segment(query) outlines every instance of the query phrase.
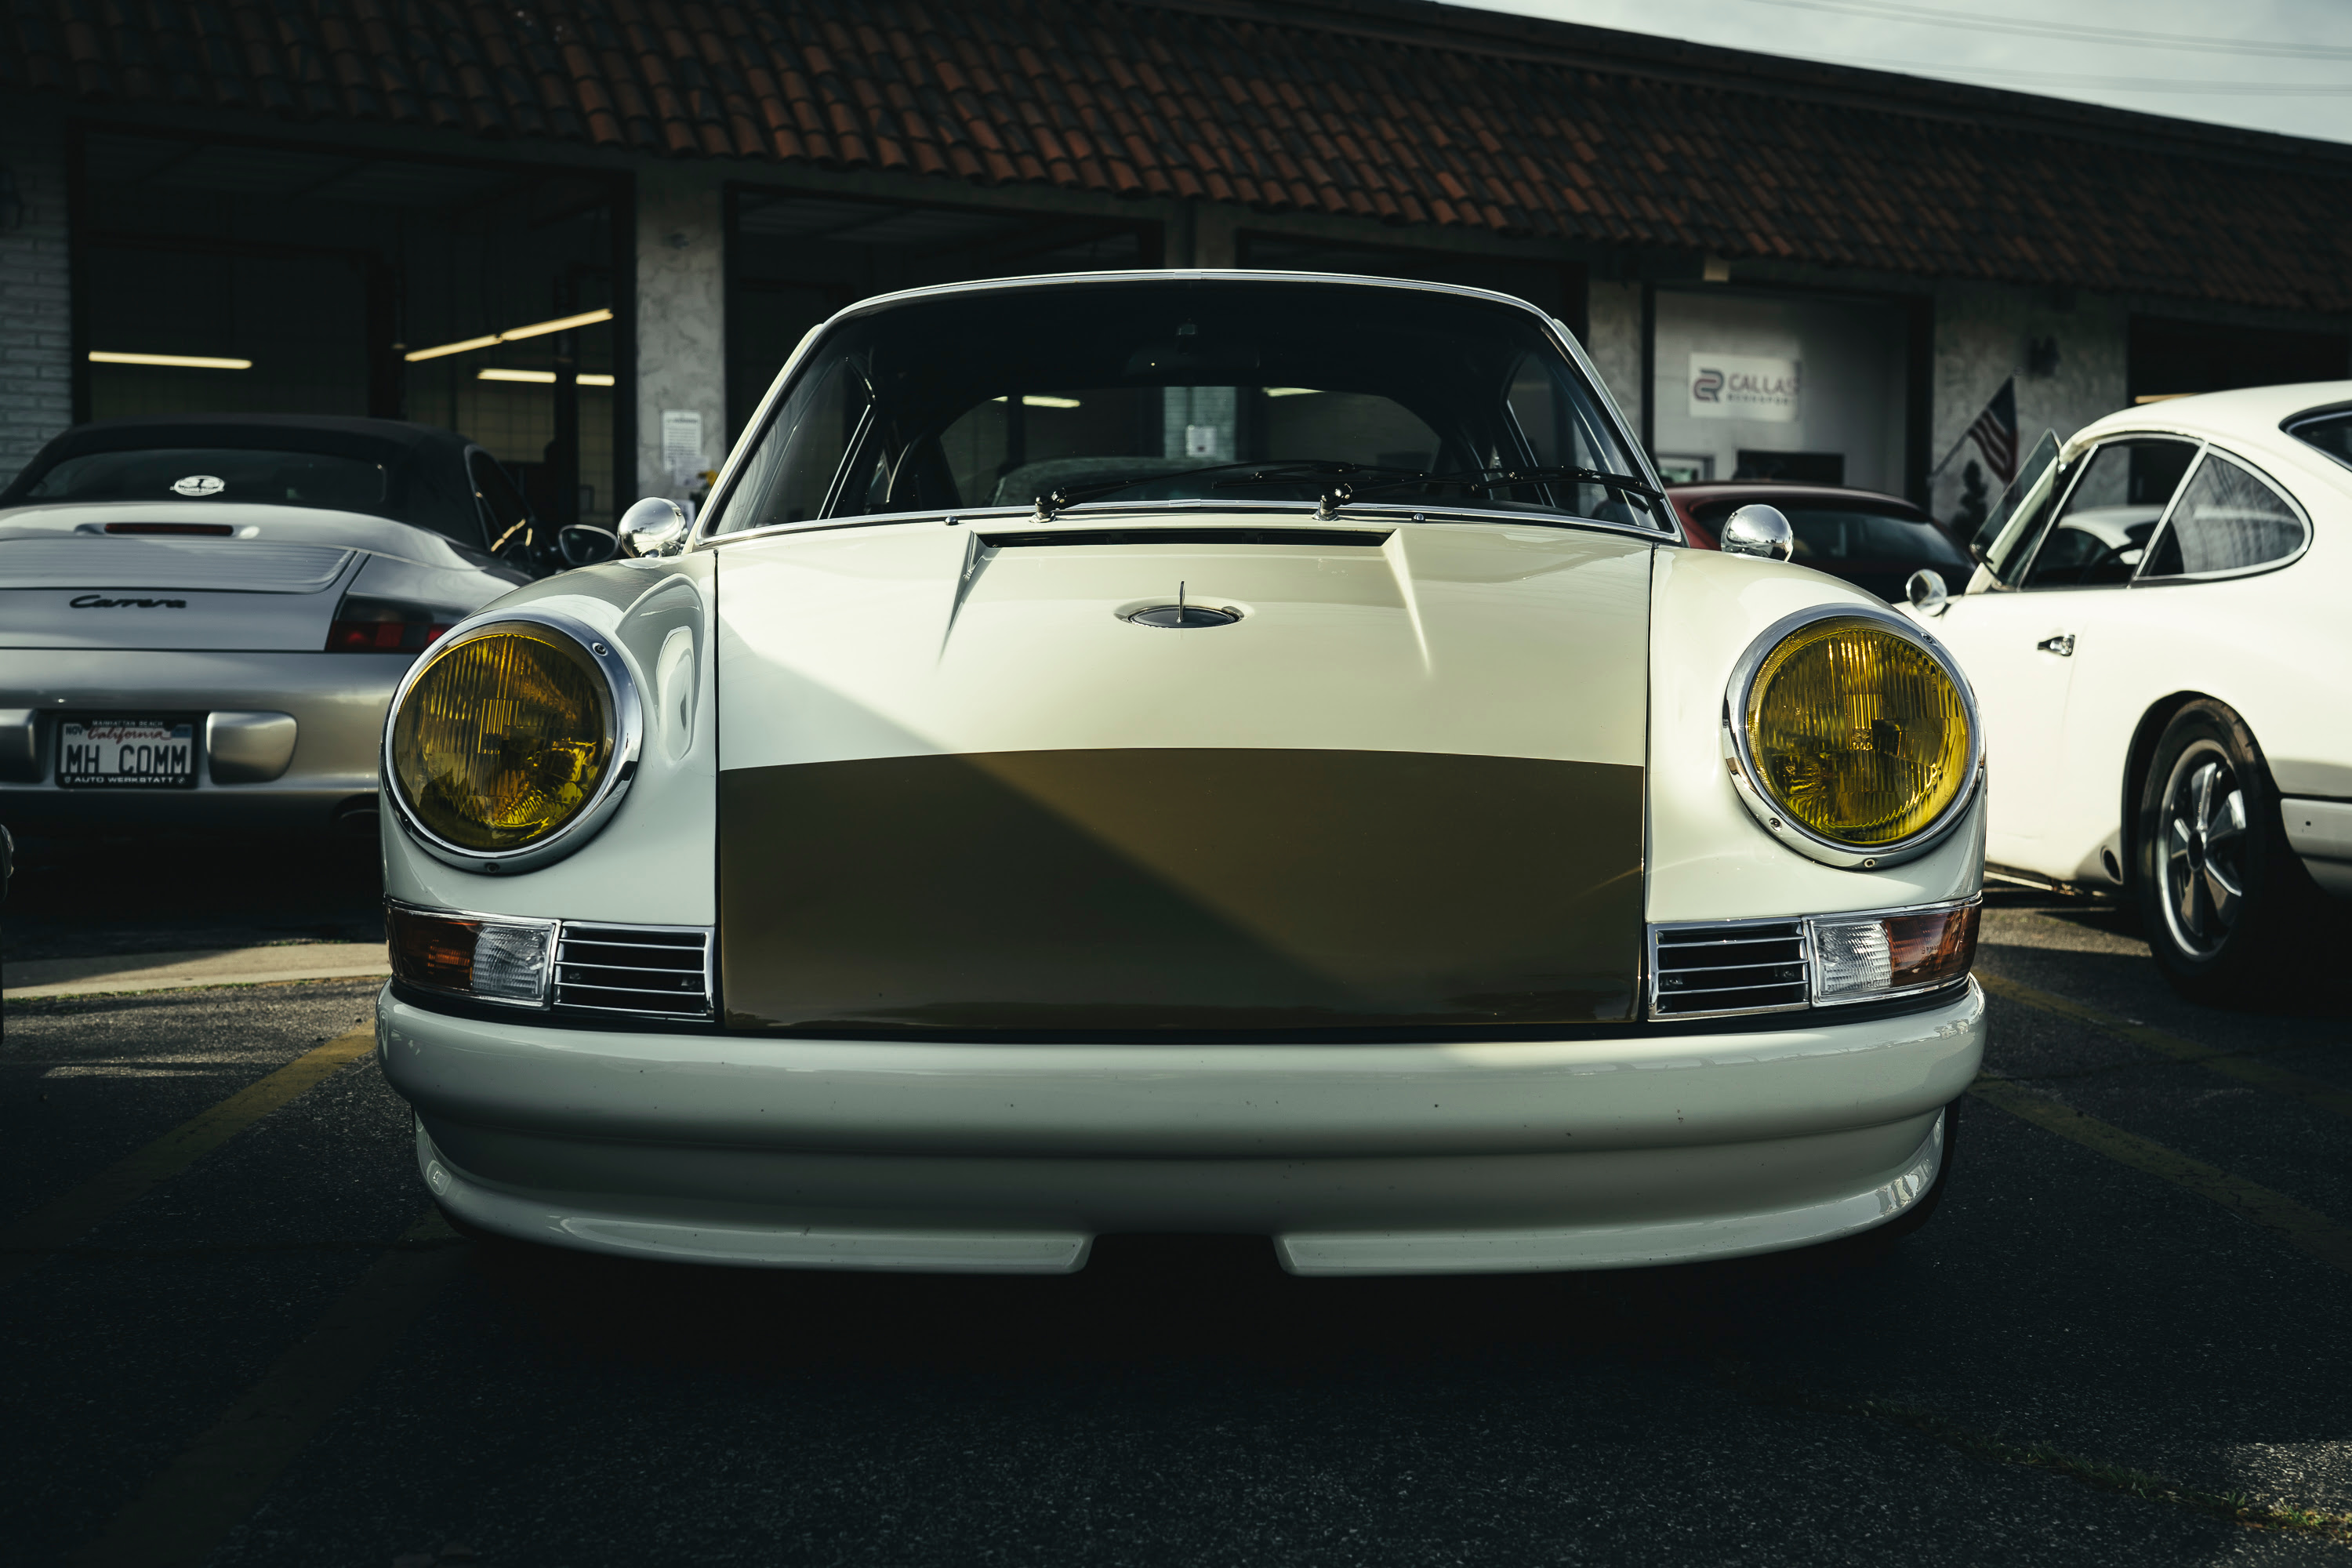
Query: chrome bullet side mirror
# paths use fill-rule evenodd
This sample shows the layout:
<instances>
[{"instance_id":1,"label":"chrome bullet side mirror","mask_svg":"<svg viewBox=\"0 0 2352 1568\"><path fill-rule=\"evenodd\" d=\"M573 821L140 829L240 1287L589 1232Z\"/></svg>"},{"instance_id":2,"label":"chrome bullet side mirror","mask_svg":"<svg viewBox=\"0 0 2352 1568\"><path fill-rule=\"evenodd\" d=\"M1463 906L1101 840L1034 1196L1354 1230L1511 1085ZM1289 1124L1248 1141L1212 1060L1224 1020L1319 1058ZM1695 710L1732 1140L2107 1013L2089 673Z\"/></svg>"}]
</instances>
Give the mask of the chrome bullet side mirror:
<instances>
[{"instance_id":1,"label":"chrome bullet side mirror","mask_svg":"<svg viewBox=\"0 0 2352 1568\"><path fill-rule=\"evenodd\" d=\"M682 549L692 524L684 508L670 499L656 497L640 500L628 508L620 519L616 530L622 548L627 554L637 557L674 554Z\"/></svg>"},{"instance_id":2,"label":"chrome bullet side mirror","mask_svg":"<svg viewBox=\"0 0 2352 1568\"><path fill-rule=\"evenodd\" d=\"M1722 526L1717 538L1722 552L1786 561L1793 556L1793 530L1779 509L1761 503L1744 506L1734 511Z\"/></svg>"},{"instance_id":3,"label":"chrome bullet side mirror","mask_svg":"<svg viewBox=\"0 0 2352 1568\"><path fill-rule=\"evenodd\" d=\"M1935 616L1942 615L1948 606L1949 595L1947 585L1940 574L1932 570L1923 568L1914 573L1907 581L1906 590L1907 601L1915 610L1925 616Z\"/></svg>"}]
</instances>

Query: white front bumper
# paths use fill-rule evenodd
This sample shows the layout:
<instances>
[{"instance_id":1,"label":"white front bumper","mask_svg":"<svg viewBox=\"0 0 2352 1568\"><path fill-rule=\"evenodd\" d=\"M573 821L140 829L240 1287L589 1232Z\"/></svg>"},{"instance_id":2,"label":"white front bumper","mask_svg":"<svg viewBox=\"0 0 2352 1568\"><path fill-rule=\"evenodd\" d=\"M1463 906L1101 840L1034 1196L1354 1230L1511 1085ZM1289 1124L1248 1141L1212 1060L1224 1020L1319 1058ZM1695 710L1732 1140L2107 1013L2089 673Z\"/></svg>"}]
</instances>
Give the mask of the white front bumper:
<instances>
[{"instance_id":1,"label":"white front bumper","mask_svg":"<svg viewBox=\"0 0 2352 1568\"><path fill-rule=\"evenodd\" d=\"M1370 1045L1003 1045L608 1033L455 1018L383 996L378 1031L387 1078L419 1111L419 1163L442 1203L487 1229L593 1250L746 1265L1066 1272L1105 1230L1268 1234L1287 1268L1310 1274L1623 1267L1777 1250L1863 1230L1900 1212L1932 1181L1941 1153L1938 1112L1974 1079L1986 1035L1983 996L1975 985L1935 1010L1862 1023L1823 1012L1794 1028L1568 1042Z\"/></svg>"}]
</instances>

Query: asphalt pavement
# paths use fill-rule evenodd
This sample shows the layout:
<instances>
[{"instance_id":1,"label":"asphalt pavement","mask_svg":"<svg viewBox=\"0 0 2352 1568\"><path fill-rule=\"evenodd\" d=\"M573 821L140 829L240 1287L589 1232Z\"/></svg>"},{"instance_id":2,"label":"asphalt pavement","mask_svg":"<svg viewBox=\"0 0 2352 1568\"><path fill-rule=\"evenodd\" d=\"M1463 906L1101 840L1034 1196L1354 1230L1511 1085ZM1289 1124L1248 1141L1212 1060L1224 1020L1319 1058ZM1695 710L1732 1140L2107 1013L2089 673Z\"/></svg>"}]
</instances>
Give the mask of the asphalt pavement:
<instances>
[{"instance_id":1,"label":"asphalt pavement","mask_svg":"<svg viewBox=\"0 0 2352 1568\"><path fill-rule=\"evenodd\" d=\"M1083 1274L1039 1280L740 1271L645 1264L458 1240L428 1221L404 1110L351 1033L369 1014L373 982L314 981L10 1001L0 1051L0 1296L2 1540L13 1561L318 1565L761 1563L2339 1563L2352 1545L2352 991L2330 971L2252 1012L2192 1007L2166 990L2124 911L2085 901L1995 894L1979 957L1993 991L1992 1085L1963 1103L1949 1194L1933 1222L1880 1262L1800 1256L1699 1268L1563 1276L1306 1281L1281 1275L1262 1238L1108 1237ZM184 950L203 922L88 895L89 854L35 859L6 906L7 959ZM219 848L217 921L278 942L365 941L373 889L364 858L240 861Z\"/></svg>"}]
</instances>

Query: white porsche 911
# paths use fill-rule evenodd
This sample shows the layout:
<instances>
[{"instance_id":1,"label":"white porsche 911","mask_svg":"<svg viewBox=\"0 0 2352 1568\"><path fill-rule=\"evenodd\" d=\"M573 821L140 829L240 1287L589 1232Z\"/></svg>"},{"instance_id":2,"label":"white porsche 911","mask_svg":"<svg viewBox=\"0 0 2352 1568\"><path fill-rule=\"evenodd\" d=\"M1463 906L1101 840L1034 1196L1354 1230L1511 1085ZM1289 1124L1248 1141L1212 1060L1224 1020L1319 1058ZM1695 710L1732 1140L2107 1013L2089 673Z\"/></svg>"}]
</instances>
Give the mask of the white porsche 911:
<instances>
[{"instance_id":1,"label":"white porsche 911","mask_svg":"<svg viewBox=\"0 0 2352 1568\"><path fill-rule=\"evenodd\" d=\"M1963 595L1947 600L1942 584L1914 578L1913 611L1958 654L1982 701L2000 786L1990 821L1989 858L1995 867L2062 886L2130 889L2155 955L2175 985L2191 997L2217 1001L2261 987L2319 893L2352 899L2352 712L2343 692L2352 638L2336 592L2352 553L2352 382L2243 390L2143 405L2097 420L2063 445L2046 436L1980 536L1982 563Z\"/></svg>"},{"instance_id":2,"label":"white porsche 911","mask_svg":"<svg viewBox=\"0 0 2352 1568\"><path fill-rule=\"evenodd\" d=\"M531 584L452 629L406 678L384 733L386 885L395 970L377 1015L385 1071L415 1110L423 1178L460 1225L574 1248L742 1265L1066 1272L1109 1230L1260 1233L1298 1273L1609 1268L1769 1251L1916 1226L1944 1190L1951 1105L1975 1076L1986 1028L1972 963L1981 862L1982 744L1969 688L1936 640L1863 591L1789 563L1786 521L1759 510L1726 525L1724 552L1686 548L1646 459L1563 327L1507 296L1412 283L1236 271L1025 279L866 300L814 332L782 374L693 528L666 501L639 502L622 529L636 556Z\"/></svg>"}]
</instances>

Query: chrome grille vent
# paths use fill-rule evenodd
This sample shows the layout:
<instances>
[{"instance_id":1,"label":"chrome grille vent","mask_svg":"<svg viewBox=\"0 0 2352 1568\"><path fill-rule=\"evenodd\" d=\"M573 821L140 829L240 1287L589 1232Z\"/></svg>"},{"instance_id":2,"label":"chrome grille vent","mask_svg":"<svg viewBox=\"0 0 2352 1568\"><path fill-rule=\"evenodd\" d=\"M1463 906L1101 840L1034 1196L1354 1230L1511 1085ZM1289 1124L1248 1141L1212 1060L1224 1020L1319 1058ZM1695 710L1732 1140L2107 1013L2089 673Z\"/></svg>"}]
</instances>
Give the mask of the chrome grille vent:
<instances>
[{"instance_id":1,"label":"chrome grille vent","mask_svg":"<svg viewBox=\"0 0 2352 1568\"><path fill-rule=\"evenodd\" d=\"M1806 948L1801 921L1744 921L1655 928L1653 951L1652 1016L1667 1017L1796 1009L1807 1005L1809 1000Z\"/></svg>"},{"instance_id":2,"label":"chrome grille vent","mask_svg":"<svg viewBox=\"0 0 2352 1568\"><path fill-rule=\"evenodd\" d=\"M707 1019L713 1014L709 966L709 931L696 929L593 925L566 921L562 927L555 961L554 1005L559 1009L625 1014L654 1017Z\"/></svg>"}]
</instances>

